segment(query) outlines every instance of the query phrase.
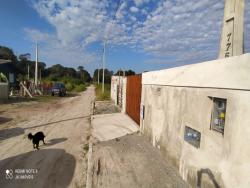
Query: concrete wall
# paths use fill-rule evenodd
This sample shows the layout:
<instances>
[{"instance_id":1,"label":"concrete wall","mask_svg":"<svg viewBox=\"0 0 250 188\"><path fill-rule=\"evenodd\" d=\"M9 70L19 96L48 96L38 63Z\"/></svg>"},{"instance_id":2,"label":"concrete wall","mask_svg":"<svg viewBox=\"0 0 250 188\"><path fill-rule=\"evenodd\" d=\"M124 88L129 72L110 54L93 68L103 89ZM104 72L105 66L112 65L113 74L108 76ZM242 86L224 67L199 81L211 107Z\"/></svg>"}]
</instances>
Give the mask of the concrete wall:
<instances>
[{"instance_id":1,"label":"concrete wall","mask_svg":"<svg viewBox=\"0 0 250 188\"><path fill-rule=\"evenodd\" d=\"M177 68L145 73L142 76L142 104L145 106L144 119L141 119L141 132L148 137L151 142L162 151L163 155L174 164L179 171L184 180L186 180L195 188L198 184L202 187L250 187L250 125L250 54L193 65L191 65ZM210 125L213 102L209 97L227 98L227 104L224 135L216 131L210 129ZM201 134L200 148L197 148L184 141L184 131L186 125L200 132Z\"/></svg>"},{"instance_id":2,"label":"concrete wall","mask_svg":"<svg viewBox=\"0 0 250 188\"><path fill-rule=\"evenodd\" d=\"M117 106L117 96L118 88L117 90L118 82L118 76L112 76L111 81L111 100L114 101Z\"/></svg>"},{"instance_id":3,"label":"concrete wall","mask_svg":"<svg viewBox=\"0 0 250 188\"><path fill-rule=\"evenodd\" d=\"M8 99L8 95L9 89L8 83L4 83L0 82L0 100Z\"/></svg>"},{"instance_id":4,"label":"concrete wall","mask_svg":"<svg viewBox=\"0 0 250 188\"><path fill-rule=\"evenodd\" d=\"M127 112L126 111L126 88L127 78L122 76L112 76L111 83L111 100L113 100L115 104L121 107L123 113Z\"/></svg>"}]
</instances>

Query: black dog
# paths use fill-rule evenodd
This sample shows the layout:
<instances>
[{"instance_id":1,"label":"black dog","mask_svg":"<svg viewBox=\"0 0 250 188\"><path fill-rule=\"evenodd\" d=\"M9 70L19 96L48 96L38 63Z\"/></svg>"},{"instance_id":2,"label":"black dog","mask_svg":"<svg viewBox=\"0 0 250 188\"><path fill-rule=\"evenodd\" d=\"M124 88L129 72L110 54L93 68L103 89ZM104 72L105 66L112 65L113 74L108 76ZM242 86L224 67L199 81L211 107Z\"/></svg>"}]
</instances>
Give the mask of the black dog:
<instances>
[{"instance_id":1,"label":"black dog","mask_svg":"<svg viewBox=\"0 0 250 188\"><path fill-rule=\"evenodd\" d=\"M34 135L31 134L33 133L29 133L28 136L29 139L32 140L34 149L37 148L35 149L39 150L39 142L42 141L43 141L44 146L46 143L44 141L45 136L43 132L38 132Z\"/></svg>"}]
</instances>

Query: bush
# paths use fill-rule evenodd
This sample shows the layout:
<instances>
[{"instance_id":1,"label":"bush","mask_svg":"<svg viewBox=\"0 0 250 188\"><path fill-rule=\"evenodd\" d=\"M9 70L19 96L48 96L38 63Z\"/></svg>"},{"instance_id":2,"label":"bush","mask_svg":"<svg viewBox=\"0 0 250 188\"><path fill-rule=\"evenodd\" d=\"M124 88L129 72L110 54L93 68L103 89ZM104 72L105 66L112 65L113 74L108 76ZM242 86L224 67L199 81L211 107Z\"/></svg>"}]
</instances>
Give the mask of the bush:
<instances>
[{"instance_id":1,"label":"bush","mask_svg":"<svg viewBox=\"0 0 250 188\"><path fill-rule=\"evenodd\" d=\"M109 84L105 84L104 91L104 93L102 93L102 84L98 85L96 85L96 90L95 88L96 92L96 100L100 100L101 101L106 100L110 100L110 93L111 85Z\"/></svg>"},{"instance_id":2,"label":"bush","mask_svg":"<svg viewBox=\"0 0 250 188\"><path fill-rule=\"evenodd\" d=\"M0 72L0 82L8 82L7 78L6 77L3 73Z\"/></svg>"},{"instance_id":3,"label":"bush","mask_svg":"<svg viewBox=\"0 0 250 188\"><path fill-rule=\"evenodd\" d=\"M65 86L67 91L72 91L74 89L74 85L72 83L68 82L68 84L67 82Z\"/></svg>"},{"instance_id":4,"label":"bush","mask_svg":"<svg viewBox=\"0 0 250 188\"><path fill-rule=\"evenodd\" d=\"M86 90L86 86L83 84L79 84L81 85L76 85L75 89L73 89L77 92L85 91Z\"/></svg>"},{"instance_id":5,"label":"bush","mask_svg":"<svg viewBox=\"0 0 250 188\"><path fill-rule=\"evenodd\" d=\"M87 86L89 86L89 84L87 83L84 84L83 81L77 78L75 78L67 76L63 77L59 79L56 78L52 76L50 76L43 79L44 84L45 83L49 83L60 82L64 83L67 91L69 92L73 91L78 92L85 91Z\"/></svg>"}]
</instances>

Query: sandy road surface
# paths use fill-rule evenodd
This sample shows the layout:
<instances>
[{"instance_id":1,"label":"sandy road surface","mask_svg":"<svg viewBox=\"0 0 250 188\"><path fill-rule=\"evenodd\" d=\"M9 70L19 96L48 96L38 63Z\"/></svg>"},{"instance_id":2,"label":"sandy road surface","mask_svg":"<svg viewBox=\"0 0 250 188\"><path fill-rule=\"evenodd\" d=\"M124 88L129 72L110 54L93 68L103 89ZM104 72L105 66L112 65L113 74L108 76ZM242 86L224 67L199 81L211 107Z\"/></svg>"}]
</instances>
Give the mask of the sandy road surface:
<instances>
[{"instance_id":1,"label":"sandy road surface","mask_svg":"<svg viewBox=\"0 0 250 188\"><path fill-rule=\"evenodd\" d=\"M167 188L188 188L188 185L183 181L178 172L172 164L163 157L159 149L156 148L151 145L146 138L137 134L128 135L112 140L97 143L93 148L93 161L91 166L93 170L92 177L92 187L95 188Z\"/></svg>"},{"instance_id":2,"label":"sandy road surface","mask_svg":"<svg viewBox=\"0 0 250 188\"><path fill-rule=\"evenodd\" d=\"M91 102L94 98L94 87L89 87L88 90L83 93L79 96L61 99L59 102L50 106L49 104L34 108L33 110L21 112L22 108L19 108L19 116L25 116L25 120L15 125L9 125L4 127L4 124L0 124L0 188L11 187L25 188L34 187L38 188L41 187L51 188L62 187L83 187L85 183L86 163L86 156L84 156L85 144L87 144L90 132L89 121L89 117L91 109ZM43 131L46 136L45 140L48 144L44 146L41 142L39 151L33 149L32 144L27 138L27 134L30 132L34 133L38 131ZM10 172L7 176L6 174L6 169L10 169L14 172L12 177ZM15 179L17 178L25 178L23 179Z\"/></svg>"}]
</instances>

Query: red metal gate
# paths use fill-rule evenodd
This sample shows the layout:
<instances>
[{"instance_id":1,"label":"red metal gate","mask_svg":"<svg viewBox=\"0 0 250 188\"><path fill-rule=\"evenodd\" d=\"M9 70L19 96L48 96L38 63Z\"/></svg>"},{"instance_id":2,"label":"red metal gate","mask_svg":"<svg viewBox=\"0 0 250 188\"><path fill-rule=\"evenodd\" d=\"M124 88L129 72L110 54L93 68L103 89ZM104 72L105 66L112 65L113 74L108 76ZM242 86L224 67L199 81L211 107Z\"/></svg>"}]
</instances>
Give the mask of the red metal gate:
<instances>
[{"instance_id":1,"label":"red metal gate","mask_svg":"<svg viewBox=\"0 0 250 188\"><path fill-rule=\"evenodd\" d=\"M140 75L136 75L130 76L127 77L127 81L126 100L126 113L138 124L140 124L140 112L141 94L141 87L142 89L141 80L141 73Z\"/></svg>"}]
</instances>

